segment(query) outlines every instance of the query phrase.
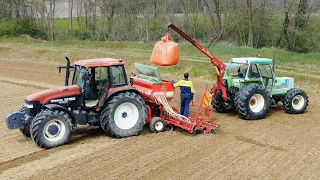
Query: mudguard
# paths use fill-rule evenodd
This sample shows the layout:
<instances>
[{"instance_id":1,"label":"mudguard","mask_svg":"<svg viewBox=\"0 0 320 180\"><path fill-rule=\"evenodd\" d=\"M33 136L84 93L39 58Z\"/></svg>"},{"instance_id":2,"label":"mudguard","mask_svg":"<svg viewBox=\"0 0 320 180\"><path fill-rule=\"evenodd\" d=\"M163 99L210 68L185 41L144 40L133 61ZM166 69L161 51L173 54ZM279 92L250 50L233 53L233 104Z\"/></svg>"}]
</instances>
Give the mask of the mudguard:
<instances>
[{"instance_id":1,"label":"mudguard","mask_svg":"<svg viewBox=\"0 0 320 180\"><path fill-rule=\"evenodd\" d=\"M69 111L69 109L63 106L56 104L47 104L43 106L46 107L46 108L52 110L54 110L58 109L56 110L61 110L68 114L72 120L74 124L74 118L73 114Z\"/></svg>"},{"instance_id":2,"label":"mudguard","mask_svg":"<svg viewBox=\"0 0 320 180\"><path fill-rule=\"evenodd\" d=\"M47 104L43 106L51 110L57 109L66 110L64 111L69 111L67 108L57 104Z\"/></svg>"},{"instance_id":3,"label":"mudguard","mask_svg":"<svg viewBox=\"0 0 320 180\"><path fill-rule=\"evenodd\" d=\"M103 92L103 93L99 99L98 105L96 109L96 111L100 111L102 107L104 107L106 102L107 102L109 98L118 93L128 91L134 92L138 94L141 94L137 89L129 86L124 86L124 87L108 89L108 90Z\"/></svg>"}]
</instances>

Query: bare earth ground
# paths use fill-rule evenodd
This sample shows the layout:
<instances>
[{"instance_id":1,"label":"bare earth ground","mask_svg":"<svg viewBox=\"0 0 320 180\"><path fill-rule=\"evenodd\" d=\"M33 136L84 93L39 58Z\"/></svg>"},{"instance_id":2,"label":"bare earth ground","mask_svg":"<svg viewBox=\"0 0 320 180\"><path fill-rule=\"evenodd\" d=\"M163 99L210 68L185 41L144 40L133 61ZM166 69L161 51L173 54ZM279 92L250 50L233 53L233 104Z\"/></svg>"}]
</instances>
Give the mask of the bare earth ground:
<instances>
[{"instance_id":1,"label":"bare earth ground","mask_svg":"<svg viewBox=\"0 0 320 180\"><path fill-rule=\"evenodd\" d=\"M71 144L48 150L41 149L29 138L25 138L18 130L12 131L8 130L4 121L5 114L19 109L23 102L24 97L34 92L61 85L64 81L64 74L58 74L55 63L48 63L0 59L0 85L1 89L0 98L0 118L2 119L0 135L0 179L152 179L319 179L320 173L320 115L319 110L320 104L319 91L308 84L300 82L296 85L308 89L310 102L306 113L299 115L290 115L285 113L280 104L278 108L271 109L264 120L252 121L241 120L236 113L219 114L212 110L211 119L222 126L215 135L191 135L177 128L173 130L158 134L152 134L146 126L139 136L123 139L113 139L96 130L88 130L84 127L79 128L75 131ZM197 99L199 100L205 83L212 83L199 79L192 79L197 89ZM173 105L179 105L179 97L177 93ZM315 81L315 87L319 86L319 81ZM171 79L179 80L178 78L167 76Z\"/></svg>"}]
</instances>

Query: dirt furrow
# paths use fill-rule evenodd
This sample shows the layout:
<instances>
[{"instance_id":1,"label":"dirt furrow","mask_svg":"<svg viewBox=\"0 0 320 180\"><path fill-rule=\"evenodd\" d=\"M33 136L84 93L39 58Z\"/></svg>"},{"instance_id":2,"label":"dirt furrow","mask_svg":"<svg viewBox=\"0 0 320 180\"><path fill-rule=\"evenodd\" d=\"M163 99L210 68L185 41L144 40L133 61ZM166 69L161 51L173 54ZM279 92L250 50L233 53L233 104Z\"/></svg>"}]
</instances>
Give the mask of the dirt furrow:
<instances>
[{"instance_id":1,"label":"dirt furrow","mask_svg":"<svg viewBox=\"0 0 320 180\"><path fill-rule=\"evenodd\" d=\"M166 144L164 147L171 145L166 143L166 139L178 140L179 136L174 138L170 132L160 136L153 136L154 140L153 140L148 143L144 143L143 138L141 141L140 137L136 137L132 139L128 139L115 147L98 151L93 155L85 156L80 160L76 162L71 162L64 165L66 168L74 165L75 164L87 164L83 167L79 166L79 168L82 173L78 174L80 175L73 178L78 178L83 179L90 178L94 173L97 178L100 174L105 175L104 172L111 172L106 175L112 176L115 173L110 173L118 168L125 167L129 163L135 160L139 160L144 155L152 152L155 150L159 149L162 144ZM75 173L74 169L67 168L69 170L65 173L60 171L60 169L55 168L51 170L61 178L66 178L71 174ZM130 172L130 169L125 170ZM165 149L161 147L162 151ZM149 134L148 137L153 135Z\"/></svg>"},{"instance_id":2,"label":"dirt furrow","mask_svg":"<svg viewBox=\"0 0 320 180\"><path fill-rule=\"evenodd\" d=\"M58 69L57 68L58 64L55 65L51 63L43 62L39 61L39 62L24 61L16 60L18 61L12 60L5 60L1 59L0 62L0 68L1 66L0 74L1 80L5 80L14 82L16 78L17 79L20 79L18 80L23 81L23 84L28 84L31 86L35 85L38 86L40 82L44 84L39 86L41 87L45 84L45 87L52 85L50 86L62 86L64 85L64 81L65 73L58 73Z\"/></svg>"}]
</instances>

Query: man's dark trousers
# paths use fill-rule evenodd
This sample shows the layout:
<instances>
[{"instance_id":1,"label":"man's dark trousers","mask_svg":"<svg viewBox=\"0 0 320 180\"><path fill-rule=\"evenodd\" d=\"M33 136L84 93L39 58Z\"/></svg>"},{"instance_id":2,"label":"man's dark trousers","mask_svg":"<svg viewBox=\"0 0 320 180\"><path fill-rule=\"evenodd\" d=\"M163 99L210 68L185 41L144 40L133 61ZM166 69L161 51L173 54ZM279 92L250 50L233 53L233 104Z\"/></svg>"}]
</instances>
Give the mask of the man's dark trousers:
<instances>
[{"instance_id":1,"label":"man's dark trousers","mask_svg":"<svg viewBox=\"0 0 320 180\"><path fill-rule=\"evenodd\" d=\"M192 99L191 96L192 95L188 93L186 94L182 93L184 94L181 94L181 103L180 114L186 117L188 117L189 113L189 105Z\"/></svg>"}]
</instances>

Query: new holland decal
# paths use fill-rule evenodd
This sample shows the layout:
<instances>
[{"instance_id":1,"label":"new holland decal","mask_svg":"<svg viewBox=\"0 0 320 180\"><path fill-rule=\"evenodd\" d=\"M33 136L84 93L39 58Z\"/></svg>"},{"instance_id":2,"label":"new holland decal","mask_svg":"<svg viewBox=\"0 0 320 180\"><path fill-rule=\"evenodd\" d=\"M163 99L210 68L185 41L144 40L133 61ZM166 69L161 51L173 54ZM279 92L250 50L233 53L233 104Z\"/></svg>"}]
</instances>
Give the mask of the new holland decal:
<instances>
[{"instance_id":1,"label":"new holland decal","mask_svg":"<svg viewBox=\"0 0 320 180\"><path fill-rule=\"evenodd\" d=\"M72 101L76 100L76 97L66 97L68 98L54 99L49 102L54 103L65 104L70 102L68 101Z\"/></svg>"}]
</instances>

